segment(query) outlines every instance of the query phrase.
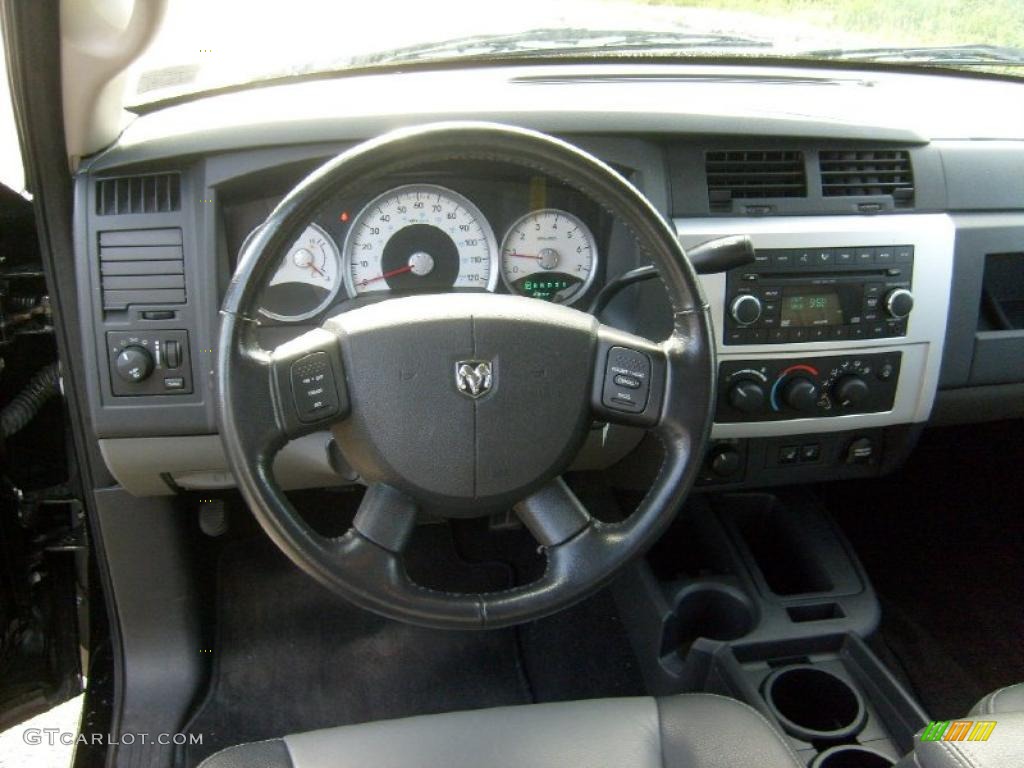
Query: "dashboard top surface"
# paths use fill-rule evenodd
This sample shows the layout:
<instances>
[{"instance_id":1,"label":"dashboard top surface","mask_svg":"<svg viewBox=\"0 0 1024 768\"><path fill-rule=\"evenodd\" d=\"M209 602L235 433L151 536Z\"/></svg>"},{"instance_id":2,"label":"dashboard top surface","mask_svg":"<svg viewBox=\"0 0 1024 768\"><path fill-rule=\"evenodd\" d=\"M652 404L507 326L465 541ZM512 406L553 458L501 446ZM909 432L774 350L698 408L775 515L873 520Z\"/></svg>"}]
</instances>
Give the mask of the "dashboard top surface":
<instances>
[{"instance_id":1,"label":"dashboard top surface","mask_svg":"<svg viewBox=\"0 0 1024 768\"><path fill-rule=\"evenodd\" d=\"M1019 82L936 74L917 74L793 67L670 65L564 65L505 67L363 75L270 86L202 98L140 116L128 124L117 145L88 162L94 170L186 154L234 150L245 147L360 139L402 126L454 119L476 119L509 122L546 131L614 132L842 138L921 144L930 140L1011 140L1024 138L1024 103Z\"/></svg>"}]
</instances>

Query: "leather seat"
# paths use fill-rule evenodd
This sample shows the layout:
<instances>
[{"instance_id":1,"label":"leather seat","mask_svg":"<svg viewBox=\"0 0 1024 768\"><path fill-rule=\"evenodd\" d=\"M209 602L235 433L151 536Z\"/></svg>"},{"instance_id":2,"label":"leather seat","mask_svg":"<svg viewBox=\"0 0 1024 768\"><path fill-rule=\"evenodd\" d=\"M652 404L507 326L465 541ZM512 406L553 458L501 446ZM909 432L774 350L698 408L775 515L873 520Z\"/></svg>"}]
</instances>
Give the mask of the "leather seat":
<instances>
[{"instance_id":1,"label":"leather seat","mask_svg":"<svg viewBox=\"0 0 1024 768\"><path fill-rule=\"evenodd\" d=\"M433 715L332 728L231 747L205 759L200 768L339 768L343 766L372 766L376 768L578 768L799 768L801 764L787 741L759 712L733 699L707 694L691 694L662 698L625 698L542 704Z\"/></svg>"},{"instance_id":2,"label":"leather seat","mask_svg":"<svg viewBox=\"0 0 1024 768\"><path fill-rule=\"evenodd\" d=\"M1017 684L996 690L981 699L970 711L965 720L992 720L997 723L986 741L920 741L920 733L915 741L915 749L898 763L898 768L1018 768L1024 765L1024 684Z\"/></svg>"}]
</instances>

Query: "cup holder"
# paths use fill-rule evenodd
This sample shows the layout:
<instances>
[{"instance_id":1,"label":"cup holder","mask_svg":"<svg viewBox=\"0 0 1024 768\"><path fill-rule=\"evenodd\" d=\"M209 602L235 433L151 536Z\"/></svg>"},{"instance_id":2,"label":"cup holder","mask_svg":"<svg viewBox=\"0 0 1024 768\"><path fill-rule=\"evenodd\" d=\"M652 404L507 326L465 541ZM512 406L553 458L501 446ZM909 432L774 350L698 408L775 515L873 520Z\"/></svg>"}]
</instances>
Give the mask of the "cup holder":
<instances>
[{"instance_id":1,"label":"cup holder","mask_svg":"<svg viewBox=\"0 0 1024 768\"><path fill-rule=\"evenodd\" d=\"M755 622L755 612L748 598L741 591L726 585L704 583L690 586L677 596L674 618L678 644L685 649L700 637L722 641L734 640L744 636L753 629Z\"/></svg>"},{"instance_id":2,"label":"cup holder","mask_svg":"<svg viewBox=\"0 0 1024 768\"><path fill-rule=\"evenodd\" d=\"M788 733L804 741L812 742L845 740L853 737L863 728L867 715L862 697L849 683L831 672L813 665L792 665L775 670L763 682L762 693L770 709ZM838 768L847 764L838 762L828 768Z\"/></svg>"},{"instance_id":3,"label":"cup holder","mask_svg":"<svg viewBox=\"0 0 1024 768\"><path fill-rule=\"evenodd\" d=\"M819 754L810 764L810 768L890 768L895 765L894 761L881 753L866 747L850 745L840 745L829 749Z\"/></svg>"}]
</instances>

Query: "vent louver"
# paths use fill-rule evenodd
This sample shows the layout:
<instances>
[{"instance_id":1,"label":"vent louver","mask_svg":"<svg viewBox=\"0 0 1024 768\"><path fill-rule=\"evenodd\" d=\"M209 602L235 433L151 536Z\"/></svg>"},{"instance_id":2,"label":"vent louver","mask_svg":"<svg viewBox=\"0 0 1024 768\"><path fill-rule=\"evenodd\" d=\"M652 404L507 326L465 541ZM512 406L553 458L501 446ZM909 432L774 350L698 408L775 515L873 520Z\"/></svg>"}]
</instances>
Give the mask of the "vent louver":
<instances>
[{"instance_id":1,"label":"vent louver","mask_svg":"<svg viewBox=\"0 0 1024 768\"><path fill-rule=\"evenodd\" d=\"M712 210L730 210L732 199L763 199L805 197L807 193L806 172L803 153L798 151L764 150L729 150L725 151L710 151L705 154L705 165L709 202Z\"/></svg>"},{"instance_id":2,"label":"vent louver","mask_svg":"<svg viewBox=\"0 0 1024 768\"><path fill-rule=\"evenodd\" d=\"M185 304L186 296L181 228L105 231L99 233L99 253L102 301L104 311L126 310L130 305L154 305Z\"/></svg>"},{"instance_id":3,"label":"vent louver","mask_svg":"<svg viewBox=\"0 0 1024 768\"><path fill-rule=\"evenodd\" d=\"M155 174L101 179L97 183L96 213L100 215L144 214L172 212L180 210L180 174L176 173Z\"/></svg>"},{"instance_id":4,"label":"vent louver","mask_svg":"<svg viewBox=\"0 0 1024 768\"><path fill-rule=\"evenodd\" d=\"M909 152L903 150L824 150L819 153L823 197L875 196L890 195L898 207L912 206L915 193Z\"/></svg>"}]
</instances>

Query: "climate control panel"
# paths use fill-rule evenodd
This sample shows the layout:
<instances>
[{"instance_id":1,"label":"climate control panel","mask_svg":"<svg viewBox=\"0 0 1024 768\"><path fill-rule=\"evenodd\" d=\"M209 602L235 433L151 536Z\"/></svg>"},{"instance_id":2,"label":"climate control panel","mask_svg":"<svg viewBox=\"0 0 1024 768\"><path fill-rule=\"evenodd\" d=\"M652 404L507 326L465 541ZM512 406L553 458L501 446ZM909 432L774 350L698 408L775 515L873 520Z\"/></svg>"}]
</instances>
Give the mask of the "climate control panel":
<instances>
[{"instance_id":1,"label":"climate control panel","mask_svg":"<svg viewBox=\"0 0 1024 768\"><path fill-rule=\"evenodd\" d=\"M760 360L723 361L719 367L719 387L715 421L721 423L778 421L803 418L833 417L841 415L885 412L891 410L894 404L902 356L901 352L880 353Z\"/></svg>"}]
</instances>

